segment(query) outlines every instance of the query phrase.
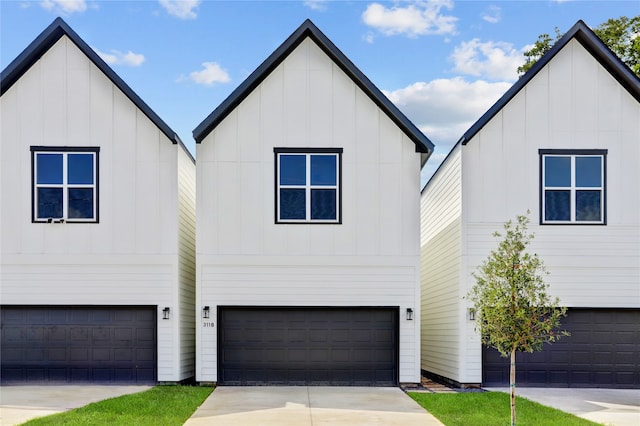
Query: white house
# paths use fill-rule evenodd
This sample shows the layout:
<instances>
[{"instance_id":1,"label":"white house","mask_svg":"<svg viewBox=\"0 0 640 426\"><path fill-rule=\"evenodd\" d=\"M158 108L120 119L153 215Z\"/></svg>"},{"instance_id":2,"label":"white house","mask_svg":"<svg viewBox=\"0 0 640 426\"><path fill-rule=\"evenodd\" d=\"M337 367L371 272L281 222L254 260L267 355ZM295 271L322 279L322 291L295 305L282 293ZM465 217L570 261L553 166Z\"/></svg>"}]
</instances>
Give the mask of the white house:
<instances>
[{"instance_id":1,"label":"white house","mask_svg":"<svg viewBox=\"0 0 640 426\"><path fill-rule=\"evenodd\" d=\"M195 197L195 161L175 134L65 22L58 18L1 73L0 213L1 252L0 261L2 333L1 378L3 383L106 382L177 382L194 377Z\"/></svg>"},{"instance_id":2,"label":"white house","mask_svg":"<svg viewBox=\"0 0 640 426\"><path fill-rule=\"evenodd\" d=\"M226 384L298 384L391 385L419 381L420 297L419 230L420 168L434 148L429 140L378 90L312 22L306 21L194 130L198 159L196 303L199 312L196 330L196 380Z\"/></svg>"},{"instance_id":3,"label":"white house","mask_svg":"<svg viewBox=\"0 0 640 426\"><path fill-rule=\"evenodd\" d=\"M483 349L468 313L469 301L462 299L475 282L471 274L497 244L492 232L501 230L504 222L529 211L534 239L530 250L539 254L549 271L550 290L569 310L562 326L573 334L535 354L518 354L516 383L525 386L587 387L640 387L640 80L607 48L581 20L481 118L464 134L422 192L422 370L462 385L502 385L508 382L508 361L497 356L497 351Z\"/></svg>"}]
</instances>

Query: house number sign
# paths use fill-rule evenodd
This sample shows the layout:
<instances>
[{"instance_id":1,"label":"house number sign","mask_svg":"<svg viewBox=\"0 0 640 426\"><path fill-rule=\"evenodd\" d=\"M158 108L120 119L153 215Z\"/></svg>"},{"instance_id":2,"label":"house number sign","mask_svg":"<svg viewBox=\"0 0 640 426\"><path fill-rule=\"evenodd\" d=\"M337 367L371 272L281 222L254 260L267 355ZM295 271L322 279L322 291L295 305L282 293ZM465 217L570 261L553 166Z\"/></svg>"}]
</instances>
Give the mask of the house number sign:
<instances>
[{"instance_id":1,"label":"house number sign","mask_svg":"<svg viewBox=\"0 0 640 426\"><path fill-rule=\"evenodd\" d=\"M206 328L214 327L214 322L203 322L202 325L205 329Z\"/></svg>"}]
</instances>

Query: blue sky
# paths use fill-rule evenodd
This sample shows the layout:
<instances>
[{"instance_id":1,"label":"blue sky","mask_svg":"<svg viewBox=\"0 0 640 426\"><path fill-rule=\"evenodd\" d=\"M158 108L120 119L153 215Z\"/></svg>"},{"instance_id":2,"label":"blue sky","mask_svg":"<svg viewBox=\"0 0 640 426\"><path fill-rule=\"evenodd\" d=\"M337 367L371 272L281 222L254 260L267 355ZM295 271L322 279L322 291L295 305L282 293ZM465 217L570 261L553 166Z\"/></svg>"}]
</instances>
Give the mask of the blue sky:
<instances>
[{"instance_id":1,"label":"blue sky","mask_svg":"<svg viewBox=\"0 0 640 426\"><path fill-rule=\"evenodd\" d=\"M457 140L517 79L516 68L525 61L521 53L543 33L553 34L555 26L565 32L580 18L593 28L607 19L640 14L640 4L637 0L621 1L465 1L441 0L389 2L377 1L219 1L215 0L103 1L81 0L0 0L0 68L4 69L55 17L60 16L93 48L99 53L124 80L180 137L191 151L196 153L191 131L217 106L308 17L436 144L436 151L423 170L423 183L430 176Z\"/></svg>"}]
</instances>

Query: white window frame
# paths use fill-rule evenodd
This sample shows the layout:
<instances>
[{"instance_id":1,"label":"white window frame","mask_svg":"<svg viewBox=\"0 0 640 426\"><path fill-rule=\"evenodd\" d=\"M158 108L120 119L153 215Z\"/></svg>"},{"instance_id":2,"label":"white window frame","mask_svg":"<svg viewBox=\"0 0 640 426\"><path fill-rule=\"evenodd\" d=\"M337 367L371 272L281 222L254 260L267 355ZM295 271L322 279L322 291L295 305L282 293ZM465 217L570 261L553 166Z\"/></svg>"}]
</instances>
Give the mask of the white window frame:
<instances>
[{"instance_id":1,"label":"white window frame","mask_svg":"<svg viewBox=\"0 0 640 426\"><path fill-rule=\"evenodd\" d=\"M32 180L33 184L32 201L32 222L44 223L57 222L86 223L98 223L98 168L99 148L91 147L89 148L31 147L32 155ZM68 184L68 156L74 154L87 154L93 156L93 184ZM58 155L62 155L62 184L39 184L37 179L38 159L40 154ZM93 216L89 218L69 218L69 189L78 189L80 188L89 188L93 190ZM61 217L39 217L38 206L38 188L62 188L62 205L63 211Z\"/></svg>"},{"instance_id":2,"label":"white window frame","mask_svg":"<svg viewBox=\"0 0 640 426\"><path fill-rule=\"evenodd\" d=\"M606 225L606 162L607 150L539 150L540 156L540 223L546 225ZM576 195L579 190L600 191L600 221L580 221L576 219ZM546 164L545 159L551 157L570 157L570 173L571 179L570 186L557 187L545 185L546 179ZM601 185L598 187L585 187L577 186L576 181L576 158L586 158L584 157L597 158L601 159L600 179ZM555 220L547 220L546 215L546 192L555 190L560 191L569 191L570 195L570 211L569 220L565 221Z\"/></svg>"},{"instance_id":3,"label":"white window frame","mask_svg":"<svg viewBox=\"0 0 640 426\"><path fill-rule=\"evenodd\" d=\"M274 148L276 158L275 177L275 200L276 224L341 224L341 160L342 148L312 149L290 148ZM305 219L282 219L280 209L280 189L305 189ZM304 185L280 185L280 159L282 155L296 155L305 157L305 171L306 173ZM311 194L313 189L335 189L336 215L336 219L311 219ZM311 156L330 156L336 158L336 185L311 185Z\"/></svg>"}]
</instances>

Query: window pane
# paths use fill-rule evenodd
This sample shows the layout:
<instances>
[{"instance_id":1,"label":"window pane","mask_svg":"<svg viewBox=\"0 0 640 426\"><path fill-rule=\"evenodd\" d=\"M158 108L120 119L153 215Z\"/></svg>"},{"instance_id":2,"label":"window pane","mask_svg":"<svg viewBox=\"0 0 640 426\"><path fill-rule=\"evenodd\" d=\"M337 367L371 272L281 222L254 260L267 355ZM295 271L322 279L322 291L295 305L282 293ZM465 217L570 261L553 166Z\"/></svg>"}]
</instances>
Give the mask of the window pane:
<instances>
[{"instance_id":1,"label":"window pane","mask_svg":"<svg viewBox=\"0 0 640 426\"><path fill-rule=\"evenodd\" d=\"M545 157L544 166L545 180L544 184L548 187L567 187L571 186L571 157L552 157L548 156Z\"/></svg>"},{"instance_id":2,"label":"window pane","mask_svg":"<svg viewBox=\"0 0 640 426\"><path fill-rule=\"evenodd\" d=\"M38 153L36 158L37 166L37 178L36 180L38 184L63 184L63 154L50 154Z\"/></svg>"},{"instance_id":3,"label":"window pane","mask_svg":"<svg viewBox=\"0 0 640 426\"><path fill-rule=\"evenodd\" d=\"M37 218L41 219L54 218L61 218L63 214L63 192L62 188L37 188L37 195L38 200L37 211Z\"/></svg>"},{"instance_id":4,"label":"window pane","mask_svg":"<svg viewBox=\"0 0 640 426\"><path fill-rule=\"evenodd\" d=\"M300 219L304 220L306 217L305 189L280 189L280 220L293 219Z\"/></svg>"},{"instance_id":5,"label":"window pane","mask_svg":"<svg viewBox=\"0 0 640 426\"><path fill-rule=\"evenodd\" d=\"M90 219L93 218L93 188L70 188L68 191L68 218L86 218Z\"/></svg>"},{"instance_id":6,"label":"window pane","mask_svg":"<svg viewBox=\"0 0 640 426\"><path fill-rule=\"evenodd\" d=\"M93 184L93 154L68 154L68 184Z\"/></svg>"},{"instance_id":7,"label":"window pane","mask_svg":"<svg viewBox=\"0 0 640 426\"><path fill-rule=\"evenodd\" d=\"M570 191L545 191L545 221L570 221Z\"/></svg>"},{"instance_id":8,"label":"window pane","mask_svg":"<svg viewBox=\"0 0 640 426\"><path fill-rule=\"evenodd\" d=\"M335 220L337 216L336 211L336 190L332 189L313 189L311 192L311 219L316 220Z\"/></svg>"},{"instance_id":9,"label":"window pane","mask_svg":"<svg viewBox=\"0 0 640 426\"><path fill-rule=\"evenodd\" d=\"M601 187L602 176L601 169L602 171L601 165L602 157L576 157L575 163L576 171L576 187Z\"/></svg>"},{"instance_id":10,"label":"window pane","mask_svg":"<svg viewBox=\"0 0 640 426\"><path fill-rule=\"evenodd\" d=\"M576 191L576 221L601 221L601 191L580 191Z\"/></svg>"},{"instance_id":11,"label":"window pane","mask_svg":"<svg viewBox=\"0 0 640 426\"><path fill-rule=\"evenodd\" d=\"M280 185L306 185L306 156L302 155L280 155Z\"/></svg>"},{"instance_id":12,"label":"window pane","mask_svg":"<svg viewBox=\"0 0 640 426\"><path fill-rule=\"evenodd\" d=\"M336 165L337 157L333 155L312 155L310 160L311 164L311 185L336 185Z\"/></svg>"}]
</instances>

